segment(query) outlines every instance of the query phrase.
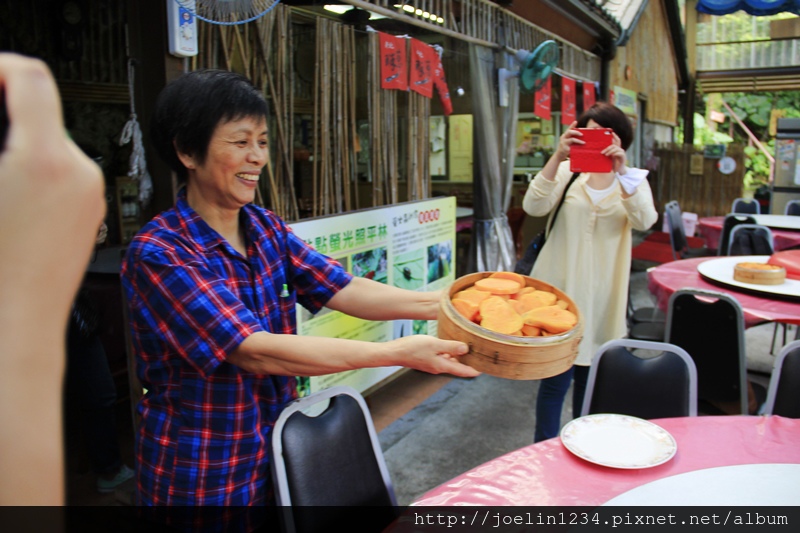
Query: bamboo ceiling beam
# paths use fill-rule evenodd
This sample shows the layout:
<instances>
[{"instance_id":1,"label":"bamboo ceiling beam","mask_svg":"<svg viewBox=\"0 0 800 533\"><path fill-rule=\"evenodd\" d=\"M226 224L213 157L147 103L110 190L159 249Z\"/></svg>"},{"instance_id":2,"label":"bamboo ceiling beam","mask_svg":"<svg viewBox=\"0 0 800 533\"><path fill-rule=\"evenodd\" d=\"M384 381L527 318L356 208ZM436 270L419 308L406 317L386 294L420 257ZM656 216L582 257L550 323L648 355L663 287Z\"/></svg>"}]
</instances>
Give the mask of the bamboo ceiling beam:
<instances>
[{"instance_id":1,"label":"bamboo ceiling beam","mask_svg":"<svg viewBox=\"0 0 800 533\"><path fill-rule=\"evenodd\" d=\"M399 14L394 10L382 7L363 0L342 0L342 1L355 7L367 10L396 20L400 20L409 24L437 32L447 36L489 48L501 50L501 47L496 43L473 37L411 17Z\"/></svg>"}]
</instances>

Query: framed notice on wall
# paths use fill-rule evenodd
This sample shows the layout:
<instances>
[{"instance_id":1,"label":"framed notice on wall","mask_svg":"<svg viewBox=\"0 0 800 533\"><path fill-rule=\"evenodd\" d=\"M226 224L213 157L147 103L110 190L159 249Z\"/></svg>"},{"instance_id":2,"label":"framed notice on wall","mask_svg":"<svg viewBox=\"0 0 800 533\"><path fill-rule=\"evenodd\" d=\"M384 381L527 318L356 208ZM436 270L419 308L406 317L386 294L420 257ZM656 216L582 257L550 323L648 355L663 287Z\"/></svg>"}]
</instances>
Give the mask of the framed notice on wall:
<instances>
[{"instance_id":1,"label":"framed notice on wall","mask_svg":"<svg viewBox=\"0 0 800 533\"><path fill-rule=\"evenodd\" d=\"M696 154L691 154L690 163L690 175L703 175L704 158L703 154Z\"/></svg>"},{"instance_id":2,"label":"framed notice on wall","mask_svg":"<svg viewBox=\"0 0 800 533\"><path fill-rule=\"evenodd\" d=\"M432 291L447 288L455 279L455 240L456 200L454 196L407 203L314 219L302 220L289 225L295 234L319 251L337 260L354 276L367 277L375 281L414 291ZM372 342L383 342L414 334L436 335L437 322L433 320L402 320L382 322L363 320L326 308L314 315L298 304L296 311L298 334L303 335L354 339ZM363 369L298 380L299 393L305 394L328 388L335 385L348 385L363 393L401 369L397 367Z\"/></svg>"}]
</instances>

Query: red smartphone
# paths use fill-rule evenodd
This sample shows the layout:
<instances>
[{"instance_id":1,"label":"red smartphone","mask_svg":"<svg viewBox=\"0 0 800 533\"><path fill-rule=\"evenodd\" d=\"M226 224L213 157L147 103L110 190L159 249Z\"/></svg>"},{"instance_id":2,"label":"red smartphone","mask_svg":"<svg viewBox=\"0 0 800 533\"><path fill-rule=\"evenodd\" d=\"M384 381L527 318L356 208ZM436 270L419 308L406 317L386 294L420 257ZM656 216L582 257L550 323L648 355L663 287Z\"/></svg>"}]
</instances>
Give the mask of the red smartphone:
<instances>
[{"instance_id":1,"label":"red smartphone","mask_svg":"<svg viewBox=\"0 0 800 533\"><path fill-rule=\"evenodd\" d=\"M612 158L600 154L603 149L612 144L613 136L613 130L610 128L576 128L583 136L579 138L586 144L572 144L570 147L570 170L573 172L609 172L613 171Z\"/></svg>"}]
</instances>

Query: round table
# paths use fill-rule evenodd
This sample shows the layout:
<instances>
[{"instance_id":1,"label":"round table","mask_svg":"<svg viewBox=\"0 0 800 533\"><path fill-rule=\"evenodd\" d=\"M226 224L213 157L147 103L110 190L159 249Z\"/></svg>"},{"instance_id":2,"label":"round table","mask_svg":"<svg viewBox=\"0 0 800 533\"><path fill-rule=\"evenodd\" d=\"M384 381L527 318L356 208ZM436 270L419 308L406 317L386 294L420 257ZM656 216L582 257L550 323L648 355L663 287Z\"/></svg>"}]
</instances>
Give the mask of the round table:
<instances>
[{"instance_id":1,"label":"round table","mask_svg":"<svg viewBox=\"0 0 800 533\"><path fill-rule=\"evenodd\" d=\"M766 322L779 322L800 325L800 301L781 300L739 290L732 287L715 284L704 279L697 271L697 265L717 257L703 257L674 261L660 265L648 271L648 287L650 291L656 298L659 307L666 310L670 296L677 290L683 288L693 288L721 292L730 295L736 299L743 309L746 328Z\"/></svg>"},{"instance_id":2,"label":"round table","mask_svg":"<svg viewBox=\"0 0 800 533\"><path fill-rule=\"evenodd\" d=\"M704 469L737 465L770 464L800 464L800 420L771 416L702 416L652 420L672 435L677 443L677 452L671 460L658 466L641 469L618 469L596 465L574 455L566 449L558 437L513 451L479 466L428 492L414 502L413 506L598 506L637 487L672 476Z\"/></svg>"},{"instance_id":3,"label":"round table","mask_svg":"<svg viewBox=\"0 0 800 533\"><path fill-rule=\"evenodd\" d=\"M778 215L749 215L754 217L758 220L766 223L773 235L775 252L796 246L800 246L800 231L784 228L770 226L768 217L773 216L778 217ZM716 250L719 248L719 242L725 217L705 217L698 220L698 232L706 239L706 245L709 249ZM800 217L792 217L797 219L800 223Z\"/></svg>"}]
</instances>

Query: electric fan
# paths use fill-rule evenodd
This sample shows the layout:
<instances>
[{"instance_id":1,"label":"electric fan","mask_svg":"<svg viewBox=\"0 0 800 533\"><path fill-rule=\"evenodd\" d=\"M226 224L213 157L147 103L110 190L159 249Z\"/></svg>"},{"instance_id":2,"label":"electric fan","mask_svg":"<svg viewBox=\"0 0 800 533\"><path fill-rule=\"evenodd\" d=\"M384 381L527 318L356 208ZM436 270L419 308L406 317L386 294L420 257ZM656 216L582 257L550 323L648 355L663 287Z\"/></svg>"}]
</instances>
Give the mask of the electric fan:
<instances>
[{"instance_id":1,"label":"electric fan","mask_svg":"<svg viewBox=\"0 0 800 533\"><path fill-rule=\"evenodd\" d=\"M209 23L221 25L234 25L243 24L257 19L271 11L281 0L175 0L179 5L192 13L199 19Z\"/></svg>"},{"instance_id":2,"label":"electric fan","mask_svg":"<svg viewBox=\"0 0 800 533\"><path fill-rule=\"evenodd\" d=\"M498 86L500 105L505 108L508 103L508 80L513 77L518 77L520 91L525 94L531 94L541 89L557 65L559 58L558 44L553 40L547 40L538 45L533 51L519 50L514 53L515 58L522 68L518 71L513 71L503 68L498 69Z\"/></svg>"}]
</instances>

